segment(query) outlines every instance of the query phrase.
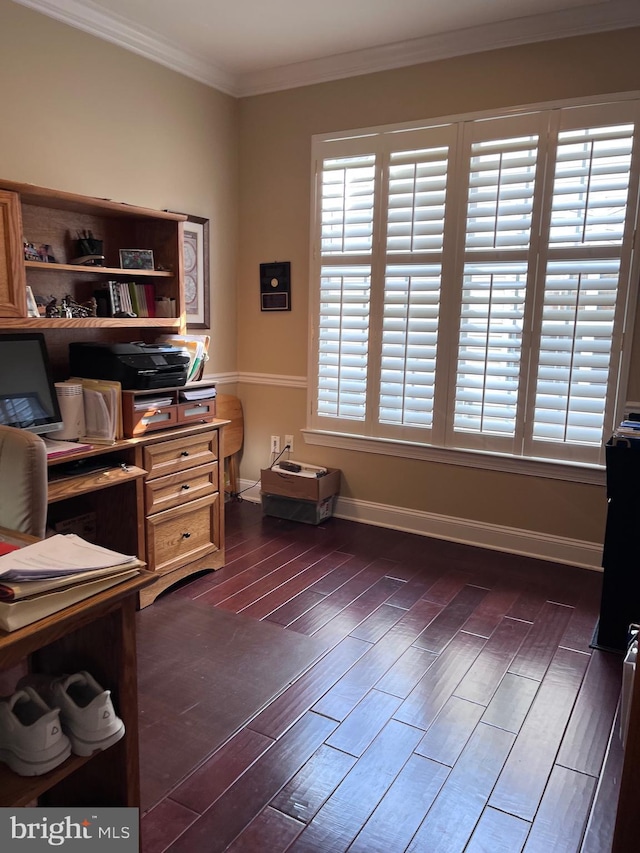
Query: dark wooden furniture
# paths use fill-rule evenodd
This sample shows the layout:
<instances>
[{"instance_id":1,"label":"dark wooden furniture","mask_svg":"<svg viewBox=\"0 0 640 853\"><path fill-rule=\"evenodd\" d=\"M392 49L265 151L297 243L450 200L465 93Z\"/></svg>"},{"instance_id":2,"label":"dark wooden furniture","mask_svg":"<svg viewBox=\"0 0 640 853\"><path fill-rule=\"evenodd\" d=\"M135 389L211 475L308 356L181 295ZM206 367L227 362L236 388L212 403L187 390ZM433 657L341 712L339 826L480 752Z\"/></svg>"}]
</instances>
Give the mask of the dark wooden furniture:
<instances>
[{"instance_id":1,"label":"dark wooden furniture","mask_svg":"<svg viewBox=\"0 0 640 853\"><path fill-rule=\"evenodd\" d=\"M614 444L612 439L606 446L606 469L608 509L602 563L604 571L599 622L596 634L596 647L622 652L626 651L629 624L640 621L640 573L637 568L634 557L637 540L637 526L640 515L640 444L625 445Z\"/></svg>"},{"instance_id":2,"label":"dark wooden furniture","mask_svg":"<svg viewBox=\"0 0 640 853\"><path fill-rule=\"evenodd\" d=\"M632 692L628 727L619 794L611 853L624 853L636 849L640 835L640 812L638 808L638 792L640 784L640 678L636 671ZM613 737L617 737L618 733L614 732Z\"/></svg>"}]
</instances>

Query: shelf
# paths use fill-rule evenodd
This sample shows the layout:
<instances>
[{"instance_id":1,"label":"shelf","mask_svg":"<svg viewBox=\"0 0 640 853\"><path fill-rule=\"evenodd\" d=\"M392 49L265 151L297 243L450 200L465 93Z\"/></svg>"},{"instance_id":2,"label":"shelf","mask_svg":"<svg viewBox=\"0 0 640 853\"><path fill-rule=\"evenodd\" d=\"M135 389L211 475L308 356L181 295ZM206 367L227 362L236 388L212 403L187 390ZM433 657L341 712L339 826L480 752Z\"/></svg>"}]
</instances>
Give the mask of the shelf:
<instances>
[{"instance_id":1,"label":"shelf","mask_svg":"<svg viewBox=\"0 0 640 853\"><path fill-rule=\"evenodd\" d=\"M0 309L0 328L50 331L60 363L65 359L63 336L72 337L76 329L98 341L108 340L112 331L119 330L126 334L132 328L132 334L144 340L152 338L156 330L167 333L185 331L183 241L185 214L154 210L96 198L85 197L26 184L0 180ZM177 316L168 318L163 316L122 318L109 316L68 318L27 317L26 288L30 287L37 299L60 303L67 295L84 306L99 291L108 298L108 281L136 283L157 300L163 300ZM68 262L81 256L75 235L98 234L102 267ZM123 246L143 247L153 253L154 269L126 269L121 266L119 252ZM40 259L24 260L24 239L48 246L47 253L62 262L43 263ZM100 315L113 314L110 303L100 305Z\"/></svg>"},{"instance_id":2,"label":"shelf","mask_svg":"<svg viewBox=\"0 0 640 853\"><path fill-rule=\"evenodd\" d=\"M64 271L79 272L83 274L109 275L111 276L115 275L132 277L173 278L175 274L173 271L165 270L132 270L120 268L93 266L86 266L78 264L50 263L46 263L34 261L24 261L25 268L32 270L46 271L49 272Z\"/></svg>"},{"instance_id":3,"label":"shelf","mask_svg":"<svg viewBox=\"0 0 640 853\"><path fill-rule=\"evenodd\" d=\"M153 329L174 330L179 331L183 329L180 318L107 318L99 317L77 318L14 318L0 318L0 328L12 328L24 330L59 329L107 329L112 328Z\"/></svg>"},{"instance_id":4,"label":"shelf","mask_svg":"<svg viewBox=\"0 0 640 853\"><path fill-rule=\"evenodd\" d=\"M39 776L24 777L14 773L9 767L4 764L0 765L0 807L23 807L27 806L61 780L66 778L89 760L91 758L72 755L66 761L50 772Z\"/></svg>"},{"instance_id":5,"label":"shelf","mask_svg":"<svg viewBox=\"0 0 640 853\"><path fill-rule=\"evenodd\" d=\"M138 575L68 607L12 632L0 631L0 669L10 669L38 650L58 640L71 631L93 624L98 619L116 610L120 603L132 593L136 593L155 582L155 575L147 570L140 570Z\"/></svg>"},{"instance_id":6,"label":"shelf","mask_svg":"<svg viewBox=\"0 0 640 853\"><path fill-rule=\"evenodd\" d=\"M119 218L133 218L138 219L147 218L155 220L161 219L178 222L187 220L187 215L181 213L151 209L109 199L84 196L68 192L54 190L27 183L3 180L0 183L3 188L19 194L27 204L74 212L80 210L91 214Z\"/></svg>"},{"instance_id":7,"label":"shelf","mask_svg":"<svg viewBox=\"0 0 640 853\"><path fill-rule=\"evenodd\" d=\"M56 469L52 467L48 487L48 502L52 503L114 486L145 475L147 471L136 466L123 464L122 466L108 466L90 473L84 473L80 471L56 477Z\"/></svg>"}]
</instances>

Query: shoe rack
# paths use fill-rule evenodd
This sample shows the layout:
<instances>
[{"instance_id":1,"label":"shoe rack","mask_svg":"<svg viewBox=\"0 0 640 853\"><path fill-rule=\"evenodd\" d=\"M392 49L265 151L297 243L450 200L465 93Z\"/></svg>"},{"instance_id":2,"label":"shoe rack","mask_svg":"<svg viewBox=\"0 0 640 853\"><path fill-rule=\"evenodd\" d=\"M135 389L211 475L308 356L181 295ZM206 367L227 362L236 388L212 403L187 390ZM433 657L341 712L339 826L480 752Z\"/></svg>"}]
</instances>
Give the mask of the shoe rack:
<instances>
[{"instance_id":1,"label":"shoe rack","mask_svg":"<svg viewBox=\"0 0 640 853\"><path fill-rule=\"evenodd\" d=\"M135 616L139 591L153 582L153 574L143 571L140 575L21 629L8 633L0 631L0 670L9 671L26 664L30 671L51 674L72 673L83 669L90 672L102 686L111 690L114 707L125 724L125 736L110 747L86 757L74 755L48 773L38 776L24 777L16 774L0 761L0 807L20 807L32 805L67 806L85 805L138 807L140 803Z\"/></svg>"}]
</instances>

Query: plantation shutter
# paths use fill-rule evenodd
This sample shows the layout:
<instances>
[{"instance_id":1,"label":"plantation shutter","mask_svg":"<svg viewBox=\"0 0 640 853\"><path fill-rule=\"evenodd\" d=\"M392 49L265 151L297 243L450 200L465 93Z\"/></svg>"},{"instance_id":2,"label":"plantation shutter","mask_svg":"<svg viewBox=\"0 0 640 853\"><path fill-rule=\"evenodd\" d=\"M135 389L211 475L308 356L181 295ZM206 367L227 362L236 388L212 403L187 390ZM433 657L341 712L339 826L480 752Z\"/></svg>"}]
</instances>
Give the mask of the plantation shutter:
<instances>
[{"instance_id":1,"label":"plantation shutter","mask_svg":"<svg viewBox=\"0 0 640 853\"><path fill-rule=\"evenodd\" d=\"M619 417L628 367L630 334L640 260L633 250L640 179L640 100L623 100L597 105L565 107L417 127L402 126L318 138L314 143L315 187L312 257L312 356L315 361L317 384L311 394L311 425L319 430L516 456L602 464L603 445Z\"/></svg>"},{"instance_id":2,"label":"plantation shutter","mask_svg":"<svg viewBox=\"0 0 640 853\"><path fill-rule=\"evenodd\" d=\"M526 321L531 304L528 288L535 270L533 251L540 212L540 188L542 184L540 160L540 140L545 134L545 123L541 115L469 124L466 128L464 154L466 165L466 204L462 213L464 219L459 240L461 264L457 353L448 445L512 453L517 447L523 431L522 399L525 373Z\"/></svg>"},{"instance_id":3,"label":"plantation shutter","mask_svg":"<svg viewBox=\"0 0 640 853\"><path fill-rule=\"evenodd\" d=\"M450 167L450 152L455 142L455 128L451 125L407 135L397 134L387 139L391 149L385 161L386 207L386 252L383 293L380 366L379 422L381 434L408 438L419 428L423 439L433 425L435 387L442 279L445 225L447 217L447 179ZM401 141L407 148L399 151Z\"/></svg>"},{"instance_id":4,"label":"plantation shutter","mask_svg":"<svg viewBox=\"0 0 640 853\"><path fill-rule=\"evenodd\" d=\"M532 410L530 452L567 458L566 445L573 446L572 458L590 460L602 446L614 424L612 420L622 339L623 317L629 274L629 252L623 254L625 235L630 243L634 211L629 205L634 132L633 111L619 106L615 108L581 108L560 112L548 234L548 258L544 272L542 308L538 340L538 365L535 380L535 400Z\"/></svg>"},{"instance_id":5,"label":"plantation shutter","mask_svg":"<svg viewBox=\"0 0 640 853\"><path fill-rule=\"evenodd\" d=\"M317 415L349 420L363 421L366 415L369 355L369 319L371 284L371 260L373 244L374 187L376 158L374 154L357 155L324 159L320 173L321 228L320 239L321 256L319 306Z\"/></svg>"}]
</instances>

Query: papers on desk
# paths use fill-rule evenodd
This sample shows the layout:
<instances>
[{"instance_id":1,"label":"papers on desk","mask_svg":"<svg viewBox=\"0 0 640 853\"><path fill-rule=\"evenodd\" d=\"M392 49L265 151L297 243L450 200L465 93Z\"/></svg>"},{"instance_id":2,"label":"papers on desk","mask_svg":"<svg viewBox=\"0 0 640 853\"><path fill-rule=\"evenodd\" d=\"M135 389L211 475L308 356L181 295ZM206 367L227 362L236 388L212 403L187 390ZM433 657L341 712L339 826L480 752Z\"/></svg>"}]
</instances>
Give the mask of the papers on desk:
<instances>
[{"instance_id":1,"label":"papers on desk","mask_svg":"<svg viewBox=\"0 0 640 853\"><path fill-rule=\"evenodd\" d=\"M123 428L121 394L121 383L116 381L84 378L73 378L73 380L82 384L85 422L85 435L81 437L83 441L93 444L112 444L123 437Z\"/></svg>"},{"instance_id":2,"label":"papers on desk","mask_svg":"<svg viewBox=\"0 0 640 853\"><path fill-rule=\"evenodd\" d=\"M0 556L0 629L9 632L30 624L136 576L144 564L134 557L92 544L73 534L59 534Z\"/></svg>"},{"instance_id":3,"label":"papers on desk","mask_svg":"<svg viewBox=\"0 0 640 853\"><path fill-rule=\"evenodd\" d=\"M93 449L91 444L62 440L58 440L43 436L48 459L65 456L83 451Z\"/></svg>"},{"instance_id":4,"label":"papers on desk","mask_svg":"<svg viewBox=\"0 0 640 853\"><path fill-rule=\"evenodd\" d=\"M38 580L12 581L5 578L0 578L0 602L10 602L20 600L56 590L61 590L76 585L80 585L88 582L123 574L130 575L132 567L128 564L123 566L109 567L74 573L62 576Z\"/></svg>"},{"instance_id":5,"label":"papers on desk","mask_svg":"<svg viewBox=\"0 0 640 853\"><path fill-rule=\"evenodd\" d=\"M214 399L216 396L216 391L215 386L207 386L203 388L189 388L179 391L180 399L186 401L193 401Z\"/></svg>"},{"instance_id":6,"label":"papers on desk","mask_svg":"<svg viewBox=\"0 0 640 853\"><path fill-rule=\"evenodd\" d=\"M208 359L208 352L210 341L210 335L179 335L172 334L168 335L161 335L158 340L159 343L163 343L183 348L189 355L190 359L187 376L187 382L193 381L201 377L205 364Z\"/></svg>"},{"instance_id":7,"label":"papers on desk","mask_svg":"<svg viewBox=\"0 0 640 853\"><path fill-rule=\"evenodd\" d=\"M11 581L17 582L48 579L84 572L89 570L113 567L130 568L140 565L136 557L119 553L88 542L75 534L58 534L48 538L0 556L0 582Z\"/></svg>"},{"instance_id":8,"label":"papers on desk","mask_svg":"<svg viewBox=\"0 0 640 853\"><path fill-rule=\"evenodd\" d=\"M134 411L146 411L150 409L158 409L165 408L172 405L173 401L173 398L169 396L161 396L157 397L144 397L134 400Z\"/></svg>"},{"instance_id":9,"label":"papers on desk","mask_svg":"<svg viewBox=\"0 0 640 853\"><path fill-rule=\"evenodd\" d=\"M93 577L84 581L66 585L62 588L20 598L20 600L0 601L0 629L10 632L26 626L69 607L134 577L139 573L137 568L124 568L105 576Z\"/></svg>"}]
</instances>

